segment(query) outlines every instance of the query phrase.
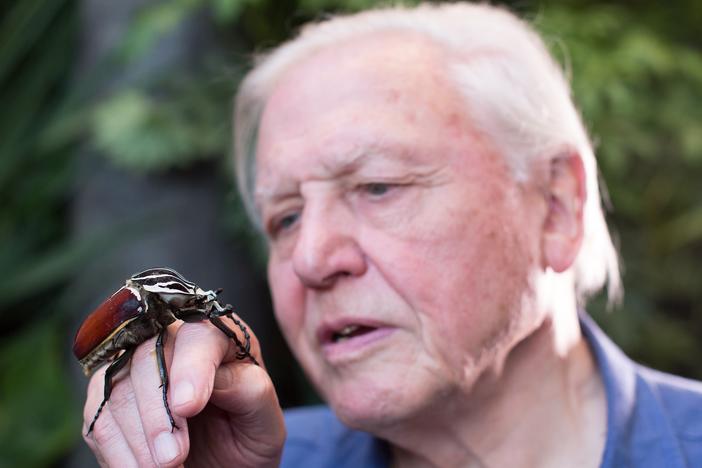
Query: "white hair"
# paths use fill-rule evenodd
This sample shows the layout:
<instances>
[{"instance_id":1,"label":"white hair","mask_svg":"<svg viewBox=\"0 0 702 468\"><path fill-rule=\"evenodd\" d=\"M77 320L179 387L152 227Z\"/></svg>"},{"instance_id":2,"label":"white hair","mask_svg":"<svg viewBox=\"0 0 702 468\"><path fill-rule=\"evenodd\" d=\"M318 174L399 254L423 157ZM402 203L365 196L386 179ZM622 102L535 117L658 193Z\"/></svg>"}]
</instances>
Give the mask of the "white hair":
<instances>
[{"instance_id":1,"label":"white hair","mask_svg":"<svg viewBox=\"0 0 702 468\"><path fill-rule=\"evenodd\" d=\"M253 201L257 130L268 96L288 68L319 50L379 32L404 31L422 35L449 52L447 70L457 89L466 99L468 111L476 130L484 134L504 157L517 180L527 180L534 163L562 156L566 153L579 155L585 168L587 196L584 207L584 234L581 249L573 267L576 291L582 300L607 284L610 300L616 300L621 293L618 259L602 211L595 156L584 126L571 98L570 87L561 69L552 58L538 34L526 23L504 9L482 4L455 3L451 4L428 4L415 7L394 7L371 10L348 16L339 16L304 27L298 36L257 59L255 66L240 85L235 106L235 155L238 185L247 211L256 225L260 227L260 219Z\"/></svg>"}]
</instances>

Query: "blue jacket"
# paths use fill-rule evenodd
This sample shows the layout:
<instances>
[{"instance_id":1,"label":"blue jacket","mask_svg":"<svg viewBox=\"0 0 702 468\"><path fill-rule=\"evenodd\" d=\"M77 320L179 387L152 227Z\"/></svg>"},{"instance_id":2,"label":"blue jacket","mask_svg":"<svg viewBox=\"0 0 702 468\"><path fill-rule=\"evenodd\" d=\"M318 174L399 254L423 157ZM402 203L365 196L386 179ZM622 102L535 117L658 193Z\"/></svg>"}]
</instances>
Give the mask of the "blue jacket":
<instances>
[{"instance_id":1,"label":"blue jacket","mask_svg":"<svg viewBox=\"0 0 702 468\"><path fill-rule=\"evenodd\" d=\"M580 318L581 328L593 351L603 380L607 397L607 437L601 464L601 468L665 468L702 467L702 383L648 369L633 362L605 335L589 317L583 314ZM341 468L346 467L380 468L390 466L390 454L386 444L368 434L345 427L328 408L320 406L285 411L288 434L281 466L310 468L327 467Z\"/></svg>"}]
</instances>

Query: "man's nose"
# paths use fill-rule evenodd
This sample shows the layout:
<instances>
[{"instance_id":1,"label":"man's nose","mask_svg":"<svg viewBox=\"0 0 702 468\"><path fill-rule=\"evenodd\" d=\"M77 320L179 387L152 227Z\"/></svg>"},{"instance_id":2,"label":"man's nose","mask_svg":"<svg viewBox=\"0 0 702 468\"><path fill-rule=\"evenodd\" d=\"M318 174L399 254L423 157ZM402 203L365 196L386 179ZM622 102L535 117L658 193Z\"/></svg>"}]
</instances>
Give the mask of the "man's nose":
<instances>
[{"instance_id":1,"label":"man's nose","mask_svg":"<svg viewBox=\"0 0 702 468\"><path fill-rule=\"evenodd\" d=\"M293 265L295 272L305 286L318 289L330 288L339 278L363 275L367 267L365 256L357 241L356 232L357 228L352 215L345 207L325 207L308 204L303 212L301 223L293 255Z\"/></svg>"}]
</instances>

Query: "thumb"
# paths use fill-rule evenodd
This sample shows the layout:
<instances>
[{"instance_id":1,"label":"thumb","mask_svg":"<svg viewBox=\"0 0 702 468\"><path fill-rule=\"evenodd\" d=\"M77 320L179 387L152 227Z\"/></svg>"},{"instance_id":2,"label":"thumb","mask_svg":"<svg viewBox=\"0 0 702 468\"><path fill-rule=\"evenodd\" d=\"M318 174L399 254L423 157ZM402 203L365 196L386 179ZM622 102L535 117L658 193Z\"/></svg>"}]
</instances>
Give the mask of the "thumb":
<instances>
[{"instance_id":1,"label":"thumb","mask_svg":"<svg viewBox=\"0 0 702 468\"><path fill-rule=\"evenodd\" d=\"M233 361L219 367L215 375L213 391L210 402L229 414L231 430L240 436L242 443L250 443L256 446L247 447L256 454L267 448L279 453L282 448L286 435L283 413L278 400L273 383L268 374L263 368L252 364Z\"/></svg>"}]
</instances>

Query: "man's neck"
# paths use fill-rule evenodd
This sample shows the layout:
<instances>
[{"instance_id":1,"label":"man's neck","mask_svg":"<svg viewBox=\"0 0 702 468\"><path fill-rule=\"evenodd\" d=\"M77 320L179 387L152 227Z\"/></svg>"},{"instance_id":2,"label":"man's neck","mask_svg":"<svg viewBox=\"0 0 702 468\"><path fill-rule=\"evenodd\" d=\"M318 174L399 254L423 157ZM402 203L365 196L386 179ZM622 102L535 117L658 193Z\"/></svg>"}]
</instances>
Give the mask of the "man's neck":
<instances>
[{"instance_id":1,"label":"man's neck","mask_svg":"<svg viewBox=\"0 0 702 468\"><path fill-rule=\"evenodd\" d=\"M604 388L588 345L581 335L575 311L560 311L557 324L550 315L535 332L514 347L498 367L499 371L488 368L466 395L461 392L447 396L415 420L390 431L387 438L393 448L394 466L400 467L441 466L482 467L519 466L598 466L606 434L606 400Z\"/></svg>"}]
</instances>

